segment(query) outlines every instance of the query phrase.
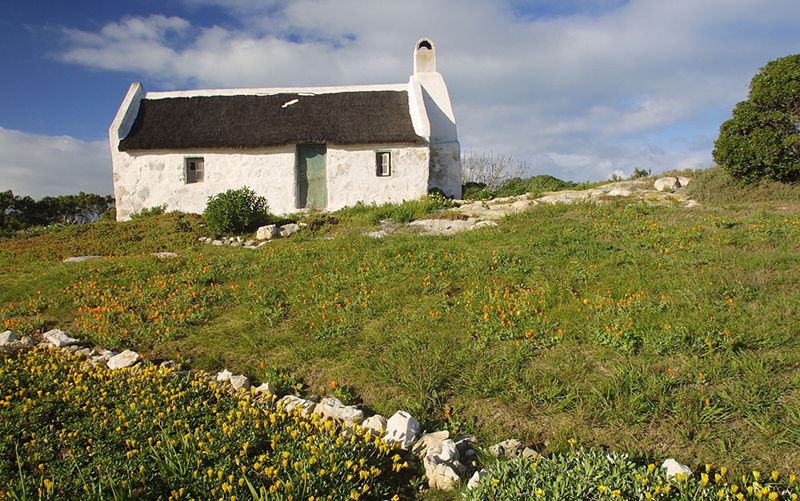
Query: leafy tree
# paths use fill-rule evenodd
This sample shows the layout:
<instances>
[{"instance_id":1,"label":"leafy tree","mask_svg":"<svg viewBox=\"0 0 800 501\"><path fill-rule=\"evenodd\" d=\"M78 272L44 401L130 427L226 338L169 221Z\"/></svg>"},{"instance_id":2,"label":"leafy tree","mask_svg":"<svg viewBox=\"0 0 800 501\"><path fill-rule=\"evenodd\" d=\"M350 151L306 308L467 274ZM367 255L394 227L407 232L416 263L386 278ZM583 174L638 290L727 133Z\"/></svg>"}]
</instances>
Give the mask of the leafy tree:
<instances>
[{"instance_id":1,"label":"leafy tree","mask_svg":"<svg viewBox=\"0 0 800 501\"><path fill-rule=\"evenodd\" d=\"M733 177L748 183L754 183L766 178L784 182L800 182L800 54L784 57L768 63L752 78L748 100L738 103L733 111L733 117L722 124L713 155L715 161Z\"/></svg>"},{"instance_id":2,"label":"leafy tree","mask_svg":"<svg viewBox=\"0 0 800 501\"><path fill-rule=\"evenodd\" d=\"M13 194L11 190L0 192L0 230L6 233L35 226L42 226L54 223L85 223L95 221L104 213L113 207L114 202L112 196L103 196L81 192L77 195L67 195L55 197L46 196L37 202L29 196L21 197Z\"/></svg>"}]
</instances>

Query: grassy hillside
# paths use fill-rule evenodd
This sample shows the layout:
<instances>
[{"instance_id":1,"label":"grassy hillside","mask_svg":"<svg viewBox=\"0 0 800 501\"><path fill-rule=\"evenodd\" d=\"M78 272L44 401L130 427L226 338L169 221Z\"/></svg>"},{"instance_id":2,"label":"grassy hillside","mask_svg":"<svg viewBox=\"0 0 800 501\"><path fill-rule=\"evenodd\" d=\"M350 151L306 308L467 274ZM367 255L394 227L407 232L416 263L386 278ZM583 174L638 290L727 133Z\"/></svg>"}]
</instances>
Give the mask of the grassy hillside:
<instances>
[{"instance_id":1,"label":"grassy hillside","mask_svg":"<svg viewBox=\"0 0 800 501\"><path fill-rule=\"evenodd\" d=\"M628 453L644 462L673 457L687 465L725 465L734 474L757 470L797 471L800 460L800 199L798 188L768 185L746 190L730 185L713 169L696 175L693 196L703 202L695 208L652 207L627 199L595 204L537 206L494 227L446 237L397 234L378 240L364 235L374 220L367 207L318 219L314 229L254 250L199 244L196 238L205 234L197 217L173 214L125 223L102 222L0 243L0 326L29 334L55 327L108 348L132 348L153 359L178 359L196 368L216 371L224 368L278 385L283 391L348 397L368 410L388 415L404 408L429 428L476 434L485 444L512 437L528 442L545 455L568 451L574 444ZM63 264L63 257L100 254L106 258ZM177 251L179 258L157 259L150 252Z\"/></svg>"}]
</instances>

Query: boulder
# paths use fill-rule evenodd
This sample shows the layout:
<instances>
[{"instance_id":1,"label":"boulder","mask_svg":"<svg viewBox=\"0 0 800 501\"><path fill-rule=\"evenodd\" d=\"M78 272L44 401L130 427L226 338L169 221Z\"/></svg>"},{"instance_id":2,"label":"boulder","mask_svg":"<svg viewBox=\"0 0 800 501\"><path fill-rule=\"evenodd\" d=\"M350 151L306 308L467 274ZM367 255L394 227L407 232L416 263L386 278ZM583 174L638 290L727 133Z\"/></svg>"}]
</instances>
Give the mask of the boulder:
<instances>
[{"instance_id":1,"label":"boulder","mask_svg":"<svg viewBox=\"0 0 800 501\"><path fill-rule=\"evenodd\" d=\"M541 457L541 456L538 452L533 449L529 447L525 447L522 451L521 455L522 455L523 458L528 459L536 459Z\"/></svg>"},{"instance_id":2,"label":"boulder","mask_svg":"<svg viewBox=\"0 0 800 501\"><path fill-rule=\"evenodd\" d=\"M354 406L348 405L333 397L327 397L316 405L313 412L320 415L324 419L331 419L342 422L349 426L363 421L364 417L363 412Z\"/></svg>"},{"instance_id":3,"label":"boulder","mask_svg":"<svg viewBox=\"0 0 800 501\"><path fill-rule=\"evenodd\" d=\"M274 238L278 236L278 228L275 224L272 224L259 227L256 233L256 240L269 240Z\"/></svg>"},{"instance_id":4,"label":"boulder","mask_svg":"<svg viewBox=\"0 0 800 501\"><path fill-rule=\"evenodd\" d=\"M425 456L425 461L432 461L438 463L446 463L451 464L454 462L459 460L459 453L453 440L449 439L445 439L428 449Z\"/></svg>"},{"instance_id":5,"label":"boulder","mask_svg":"<svg viewBox=\"0 0 800 501\"><path fill-rule=\"evenodd\" d=\"M470 491L471 490L477 487L481 479L489 475L488 471L484 469L479 470L481 471L476 471L468 482L467 487Z\"/></svg>"},{"instance_id":6,"label":"boulder","mask_svg":"<svg viewBox=\"0 0 800 501\"><path fill-rule=\"evenodd\" d=\"M496 457L512 457L518 455L523 447L522 443L516 439L508 439L492 446L489 449L490 454Z\"/></svg>"},{"instance_id":7,"label":"boulder","mask_svg":"<svg viewBox=\"0 0 800 501\"><path fill-rule=\"evenodd\" d=\"M96 347L95 347L90 351L89 358L89 362L93 365L105 365L110 358L118 353L114 352Z\"/></svg>"},{"instance_id":8,"label":"boulder","mask_svg":"<svg viewBox=\"0 0 800 501\"><path fill-rule=\"evenodd\" d=\"M654 182L654 188L656 191L673 190L680 188L681 186L677 177L664 177L659 179Z\"/></svg>"},{"instance_id":9,"label":"boulder","mask_svg":"<svg viewBox=\"0 0 800 501\"><path fill-rule=\"evenodd\" d=\"M315 405L315 402L298 397L294 395L288 395L279 401L287 412L291 412L296 408L300 408L301 415L304 416L311 412Z\"/></svg>"},{"instance_id":10,"label":"boulder","mask_svg":"<svg viewBox=\"0 0 800 501\"><path fill-rule=\"evenodd\" d=\"M89 357L91 353L91 349L87 347L82 348L78 349L73 353L86 357Z\"/></svg>"},{"instance_id":11,"label":"boulder","mask_svg":"<svg viewBox=\"0 0 800 501\"><path fill-rule=\"evenodd\" d=\"M454 466L446 463L438 463L428 468L426 462L426 475L428 478L428 483L430 488L438 489L446 491L451 491L455 489L455 485L460 482L460 478Z\"/></svg>"},{"instance_id":12,"label":"boulder","mask_svg":"<svg viewBox=\"0 0 800 501\"><path fill-rule=\"evenodd\" d=\"M405 411L398 411L387 421L386 432L384 440L390 443L399 443L402 449L407 450L411 444L415 441L420 431L420 423Z\"/></svg>"},{"instance_id":13,"label":"boulder","mask_svg":"<svg viewBox=\"0 0 800 501\"><path fill-rule=\"evenodd\" d=\"M216 239L212 241L211 244L215 246L220 246L224 245L223 241Z\"/></svg>"},{"instance_id":14,"label":"boulder","mask_svg":"<svg viewBox=\"0 0 800 501\"><path fill-rule=\"evenodd\" d=\"M19 336L15 332L8 330L0 333L0 346L5 345L14 344L19 340Z\"/></svg>"},{"instance_id":15,"label":"boulder","mask_svg":"<svg viewBox=\"0 0 800 501\"><path fill-rule=\"evenodd\" d=\"M233 374L229 371L226 368L222 371L217 373L215 380L223 382L227 381L231 381L230 380Z\"/></svg>"},{"instance_id":16,"label":"boulder","mask_svg":"<svg viewBox=\"0 0 800 501\"><path fill-rule=\"evenodd\" d=\"M280 226L278 229L278 233L280 237L288 237L300 231L301 227L294 223L291 223Z\"/></svg>"},{"instance_id":17,"label":"boulder","mask_svg":"<svg viewBox=\"0 0 800 501\"><path fill-rule=\"evenodd\" d=\"M139 362L140 358L139 354L130 350L126 350L108 359L106 365L113 370L129 367Z\"/></svg>"},{"instance_id":18,"label":"boulder","mask_svg":"<svg viewBox=\"0 0 800 501\"><path fill-rule=\"evenodd\" d=\"M683 176L678 176L678 181L681 187L685 187L686 186L691 182L692 178L682 177Z\"/></svg>"},{"instance_id":19,"label":"boulder","mask_svg":"<svg viewBox=\"0 0 800 501\"><path fill-rule=\"evenodd\" d=\"M232 375L229 379L231 385L234 391L244 390L248 390L251 385L249 380L246 376L242 375Z\"/></svg>"},{"instance_id":20,"label":"boulder","mask_svg":"<svg viewBox=\"0 0 800 501\"><path fill-rule=\"evenodd\" d=\"M370 417L365 419L361 424L362 428L370 430L375 434L379 434L385 430L387 425L387 420L384 416L380 415L374 415Z\"/></svg>"},{"instance_id":21,"label":"boulder","mask_svg":"<svg viewBox=\"0 0 800 501\"><path fill-rule=\"evenodd\" d=\"M254 389L254 393L259 394L276 395L277 393L274 388L269 382L265 382L259 386Z\"/></svg>"},{"instance_id":22,"label":"boulder","mask_svg":"<svg viewBox=\"0 0 800 501\"><path fill-rule=\"evenodd\" d=\"M420 439L415 442L411 452L417 456L417 457L424 458L429 450L439 445L443 441L449 439L449 431L444 430L438 432L430 433L423 435Z\"/></svg>"},{"instance_id":23,"label":"boulder","mask_svg":"<svg viewBox=\"0 0 800 501\"><path fill-rule=\"evenodd\" d=\"M667 477L672 478L679 474L684 474L688 476L692 475L692 470L688 467L678 462L673 458L669 458L663 462L661 468L666 470Z\"/></svg>"},{"instance_id":24,"label":"boulder","mask_svg":"<svg viewBox=\"0 0 800 501\"><path fill-rule=\"evenodd\" d=\"M67 346L79 344L80 340L71 337L64 332L59 329L53 329L46 332L43 335L44 340L54 347L59 348Z\"/></svg>"}]
</instances>

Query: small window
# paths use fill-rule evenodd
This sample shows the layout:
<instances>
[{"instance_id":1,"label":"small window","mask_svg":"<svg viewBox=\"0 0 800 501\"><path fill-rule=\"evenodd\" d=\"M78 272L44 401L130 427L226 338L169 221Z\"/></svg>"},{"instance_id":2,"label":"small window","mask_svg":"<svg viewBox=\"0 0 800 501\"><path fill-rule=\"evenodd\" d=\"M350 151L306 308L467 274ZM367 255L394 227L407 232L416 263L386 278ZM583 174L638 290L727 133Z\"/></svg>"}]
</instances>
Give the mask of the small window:
<instances>
[{"instance_id":1,"label":"small window","mask_svg":"<svg viewBox=\"0 0 800 501\"><path fill-rule=\"evenodd\" d=\"M391 176L391 152L377 152L376 159L376 170L377 176L382 177L386 177Z\"/></svg>"},{"instance_id":2,"label":"small window","mask_svg":"<svg viewBox=\"0 0 800 501\"><path fill-rule=\"evenodd\" d=\"M204 158L185 158L186 183L194 183L203 182L204 178Z\"/></svg>"}]
</instances>

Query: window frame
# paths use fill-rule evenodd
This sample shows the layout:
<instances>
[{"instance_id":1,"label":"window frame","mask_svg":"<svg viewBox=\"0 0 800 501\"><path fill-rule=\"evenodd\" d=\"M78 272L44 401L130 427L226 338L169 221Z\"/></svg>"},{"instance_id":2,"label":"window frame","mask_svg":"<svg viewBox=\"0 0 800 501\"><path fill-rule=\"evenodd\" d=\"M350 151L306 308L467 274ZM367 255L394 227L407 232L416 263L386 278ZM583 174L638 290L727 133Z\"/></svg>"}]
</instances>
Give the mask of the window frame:
<instances>
[{"instance_id":1,"label":"window frame","mask_svg":"<svg viewBox=\"0 0 800 501\"><path fill-rule=\"evenodd\" d=\"M185 184L195 184L204 182L205 176L205 172L204 157L186 157L184 160L184 174Z\"/></svg>"},{"instance_id":2,"label":"window frame","mask_svg":"<svg viewBox=\"0 0 800 501\"><path fill-rule=\"evenodd\" d=\"M392 172L391 151L376 151L376 177L392 177Z\"/></svg>"}]
</instances>

